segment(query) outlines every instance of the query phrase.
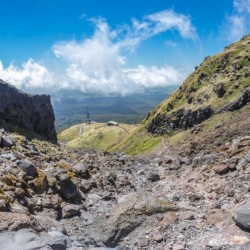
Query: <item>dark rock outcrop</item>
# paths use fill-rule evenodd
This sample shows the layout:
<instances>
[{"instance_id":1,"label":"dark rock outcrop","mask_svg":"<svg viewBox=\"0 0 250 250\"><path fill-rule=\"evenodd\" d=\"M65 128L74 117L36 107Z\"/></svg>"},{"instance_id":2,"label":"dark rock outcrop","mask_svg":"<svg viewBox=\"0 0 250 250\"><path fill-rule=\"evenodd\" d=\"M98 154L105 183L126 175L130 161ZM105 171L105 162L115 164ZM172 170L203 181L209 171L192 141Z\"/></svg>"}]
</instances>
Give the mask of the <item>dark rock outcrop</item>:
<instances>
[{"instance_id":1,"label":"dark rock outcrop","mask_svg":"<svg viewBox=\"0 0 250 250\"><path fill-rule=\"evenodd\" d=\"M240 98L233 102L232 102L224 107L221 111L223 112L224 111L233 111L238 110L244 106L248 103L250 102L250 88L246 88L248 89L245 89L240 97Z\"/></svg>"},{"instance_id":2,"label":"dark rock outcrop","mask_svg":"<svg viewBox=\"0 0 250 250\"><path fill-rule=\"evenodd\" d=\"M204 107L206 108L201 108L193 111L191 110L184 109L180 109L174 112L169 115L159 115L154 118L147 128L150 133L154 134L158 134L162 135L175 130L182 129L187 130L185 129L191 128L195 125L200 123L206 120L211 117L214 113L213 109L210 107Z\"/></svg>"},{"instance_id":3,"label":"dark rock outcrop","mask_svg":"<svg viewBox=\"0 0 250 250\"><path fill-rule=\"evenodd\" d=\"M225 86L221 83L217 84L216 87L215 85L213 89L215 93L216 93L219 98L223 97L226 92Z\"/></svg>"},{"instance_id":4,"label":"dark rock outcrop","mask_svg":"<svg viewBox=\"0 0 250 250\"><path fill-rule=\"evenodd\" d=\"M22 92L13 86L8 84L1 80L0 81L0 120L12 125L31 130L40 135L51 141L56 142L56 133L54 124L55 118L49 95L30 95Z\"/></svg>"}]
</instances>

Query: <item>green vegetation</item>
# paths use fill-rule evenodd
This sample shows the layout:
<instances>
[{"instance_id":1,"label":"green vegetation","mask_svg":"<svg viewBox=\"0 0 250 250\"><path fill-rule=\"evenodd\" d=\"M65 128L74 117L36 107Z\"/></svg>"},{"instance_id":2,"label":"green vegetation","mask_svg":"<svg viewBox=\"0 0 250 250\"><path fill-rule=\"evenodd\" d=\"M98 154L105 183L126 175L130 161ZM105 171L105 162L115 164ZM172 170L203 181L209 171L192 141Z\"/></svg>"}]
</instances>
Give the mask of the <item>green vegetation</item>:
<instances>
[{"instance_id":1,"label":"green vegetation","mask_svg":"<svg viewBox=\"0 0 250 250\"><path fill-rule=\"evenodd\" d=\"M154 136L150 134L143 131L141 131L135 130L132 134L111 150L113 151L116 150L120 150L130 155L141 155L147 152L147 153L152 151L158 147L161 143L162 141L162 137L160 136Z\"/></svg>"},{"instance_id":2,"label":"green vegetation","mask_svg":"<svg viewBox=\"0 0 250 250\"><path fill-rule=\"evenodd\" d=\"M86 148L102 150L109 150L114 147L118 144L126 137L131 134L131 132L137 127L134 125L121 124L118 126L108 126L103 123L85 124L86 123L77 125L65 130L58 135L58 139L62 142L66 142L67 146L71 148L77 148L75 149Z\"/></svg>"},{"instance_id":3,"label":"green vegetation","mask_svg":"<svg viewBox=\"0 0 250 250\"><path fill-rule=\"evenodd\" d=\"M131 136L119 144L116 149L124 151L129 154L142 154L157 148L160 144L162 137L152 135L146 130L156 117L162 117L163 120L167 116L180 109L196 110L202 108L210 106L215 112L219 111L228 104L238 99L246 88L250 87L250 34L239 41L226 48L223 52L213 56L205 58L201 65L197 68L170 97L161 103L150 113L137 130L133 132ZM168 142L172 145L176 145L182 141L193 136L190 129L185 131L179 130L173 130L168 135L164 135ZM218 114L202 123L204 128L204 135L208 129L212 129L222 121L229 122L232 113L228 112ZM224 95L219 97L215 90L218 85L222 85L225 91Z\"/></svg>"}]
</instances>

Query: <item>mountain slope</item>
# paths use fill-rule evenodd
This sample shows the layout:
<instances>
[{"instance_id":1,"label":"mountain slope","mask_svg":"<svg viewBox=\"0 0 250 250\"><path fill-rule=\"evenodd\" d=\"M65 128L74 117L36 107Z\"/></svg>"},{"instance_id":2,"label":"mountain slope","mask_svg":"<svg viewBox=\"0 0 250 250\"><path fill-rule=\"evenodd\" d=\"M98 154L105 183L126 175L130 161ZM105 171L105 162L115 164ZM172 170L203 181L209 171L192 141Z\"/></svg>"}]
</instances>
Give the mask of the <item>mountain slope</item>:
<instances>
[{"instance_id":1,"label":"mountain slope","mask_svg":"<svg viewBox=\"0 0 250 250\"><path fill-rule=\"evenodd\" d=\"M117 148L131 154L144 153L145 151L141 146L142 137L149 137L144 143L148 144L152 141L160 142L162 137L170 139L181 131L186 131L203 122L216 115L219 122L220 116L226 112L233 112L240 109L247 104L250 100L250 35L244 37L239 41L226 48L223 52L213 56L205 58L201 65L194 71L172 95L152 111L148 115L136 132L120 144Z\"/></svg>"},{"instance_id":2,"label":"mountain slope","mask_svg":"<svg viewBox=\"0 0 250 250\"><path fill-rule=\"evenodd\" d=\"M182 249L203 250L212 249L243 250L249 249L250 243L250 194L249 190L250 170L250 100L247 84L244 84L238 96L220 106L215 101L206 106L188 110L184 104L168 114L157 108L159 120L164 126L157 126L156 117L152 113L126 142L131 153L140 153L156 147L164 137L161 150L143 157L133 157L120 153L111 154L92 150L72 150L60 145L37 139L29 140L26 136L6 131L0 126L0 250L21 249L63 249L67 250L98 249ZM96 138L106 144L111 142L117 131L130 133L129 126L109 127L104 124L81 124L67 130L61 136L66 140L74 140L86 135L85 139ZM174 112L182 113L174 121ZM171 118L174 123L169 130L168 123ZM244 66L244 74L247 74L248 66ZM201 122L205 118L208 113L211 117ZM212 110L203 112L197 110Z\"/></svg>"},{"instance_id":3,"label":"mountain slope","mask_svg":"<svg viewBox=\"0 0 250 250\"><path fill-rule=\"evenodd\" d=\"M108 126L104 123L99 123L89 124L83 123L85 124L79 124L71 127L61 132L58 136L59 141L66 142L68 147L78 149L85 148L103 150L108 150L115 146L119 143L137 127L135 125L121 124L118 126Z\"/></svg>"}]
</instances>

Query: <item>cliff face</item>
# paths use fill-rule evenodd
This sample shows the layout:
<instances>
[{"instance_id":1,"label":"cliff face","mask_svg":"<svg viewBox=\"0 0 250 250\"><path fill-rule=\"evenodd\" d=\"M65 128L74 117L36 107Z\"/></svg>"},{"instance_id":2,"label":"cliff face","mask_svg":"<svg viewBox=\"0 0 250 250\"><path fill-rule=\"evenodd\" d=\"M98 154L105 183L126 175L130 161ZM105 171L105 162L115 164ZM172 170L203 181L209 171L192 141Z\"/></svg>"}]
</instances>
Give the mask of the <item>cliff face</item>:
<instances>
[{"instance_id":1,"label":"cliff face","mask_svg":"<svg viewBox=\"0 0 250 250\"><path fill-rule=\"evenodd\" d=\"M1 80L0 81L0 120L1 120L9 124L33 131L36 133L53 142L57 142L56 136L56 132L54 124L55 118L49 95L30 95L22 92L13 86L8 84Z\"/></svg>"}]
</instances>

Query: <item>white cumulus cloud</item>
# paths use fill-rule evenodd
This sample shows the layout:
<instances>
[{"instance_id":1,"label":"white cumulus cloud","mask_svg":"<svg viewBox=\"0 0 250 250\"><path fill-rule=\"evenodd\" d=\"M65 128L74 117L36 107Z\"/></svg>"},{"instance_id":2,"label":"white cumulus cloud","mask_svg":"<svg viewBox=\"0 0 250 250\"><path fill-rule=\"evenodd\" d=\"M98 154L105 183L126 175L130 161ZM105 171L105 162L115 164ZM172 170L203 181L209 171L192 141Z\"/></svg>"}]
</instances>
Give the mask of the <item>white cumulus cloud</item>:
<instances>
[{"instance_id":1,"label":"white cumulus cloud","mask_svg":"<svg viewBox=\"0 0 250 250\"><path fill-rule=\"evenodd\" d=\"M130 80L138 85L141 85L147 88L156 87L163 87L167 85L175 85L179 83L183 80L184 76L184 75L171 66L158 67L152 66L154 67L146 67L140 64L137 68L124 70L124 72L126 75Z\"/></svg>"},{"instance_id":2,"label":"white cumulus cloud","mask_svg":"<svg viewBox=\"0 0 250 250\"><path fill-rule=\"evenodd\" d=\"M250 13L250 0L234 0L233 4L236 9L239 13Z\"/></svg>"},{"instance_id":3,"label":"white cumulus cloud","mask_svg":"<svg viewBox=\"0 0 250 250\"><path fill-rule=\"evenodd\" d=\"M21 67L16 67L12 62L8 67L4 67L2 62L0 60L0 78L4 80L9 83L13 84L19 88L42 88L53 82L53 78L51 74L45 66L38 62L36 62L32 59L29 59L27 62L23 63Z\"/></svg>"},{"instance_id":4,"label":"white cumulus cloud","mask_svg":"<svg viewBox=\"0 0 250 250\"><path fill-rule=\"evenodd\" d=\"M232 15L228 16L228 23L226 28L227 30L227 36L231 42L239 39L244 35L250 32L250 21L249 23L250 17L250 0L234 0L233 3L233 7L234 7L233 11L234 13Z\"/></svg>"},{"instance_id":5,"label":"white cumulus cloud","mask_svg":"<svg viewBox=\"0 0 250 250\"><path fill-rule=\"evenodd\" d=\"M142 91L146 88L180 84L186 74L168 65L160 67L153 66L147 67L141 64L133 68L127 66L130 59L124 56L128 50L135 49L145 40L158 34L172 30L176 30L184 39L190 39L194 40L198 37L195 28L192 24L190 17L177 13L172 10L164 11L145 16L141 21L133 19L131 25L124 25L120 26L116 29L111 29L106 20L102 18L91 19L95 26L94 34L90 38L79 41L74 40L68 41L61 41L54 44L52 48L54 56L54 65L57 67L50 67L44 63L36 62L30 59L19 68L13 64L5 68L0 61L0 78L21 88L43 88L56 90L62 88L78 89L84 92L118 93L124 95Z\"/></svg>"},{"instance_id":6,"label":"white cumulus cloud","mask_svg":"<svg viewBox=\"0 0 250 250\"><path fill-rule=\"evenodd\" d=\"M174 29L178 30L178 31L183 38L187 38L196 39L197 37L196 29L195 28L192 24L190 17L189 17L185 15L176 13L172 10L167 10L160 12L148 16L145 18L154 23L153 35L154 34L158 34L165 31Z\"/></svg>"}]
</instances>

